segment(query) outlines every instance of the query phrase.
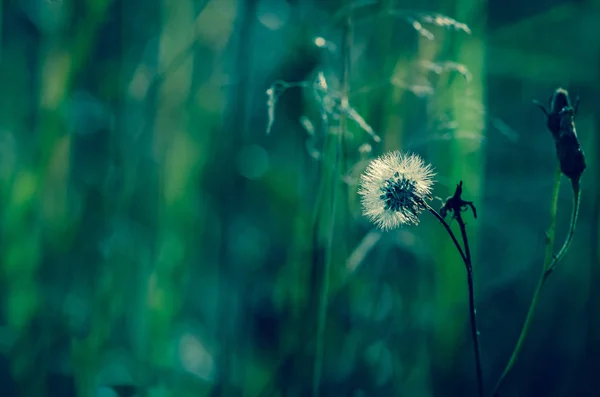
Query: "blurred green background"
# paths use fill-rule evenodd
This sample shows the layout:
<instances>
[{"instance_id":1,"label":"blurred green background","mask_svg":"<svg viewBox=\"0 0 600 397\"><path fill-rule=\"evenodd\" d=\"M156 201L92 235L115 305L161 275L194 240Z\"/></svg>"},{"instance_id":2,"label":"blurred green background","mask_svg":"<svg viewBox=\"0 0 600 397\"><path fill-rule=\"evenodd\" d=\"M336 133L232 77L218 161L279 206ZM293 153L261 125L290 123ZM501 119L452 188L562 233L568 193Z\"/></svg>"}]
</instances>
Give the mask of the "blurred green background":
<instances>
[{"instance_id":1,"label":"blurred green background","mask_svg":"<svg viewBox=\"0 0 600 397\"><path fill-rule=\"evenodd\" d=\"M424 0L419 2L384 0L3 0L1 4L0 104L0 396L96 396L283 396L475 396L475 374L469 333L465 268L442 227L427 213L418 226L380 233L362 216L357 190L359 177L369 160L389 150L414 151L433 164L437 173L434 196L447 198L461 179L465 184L464 198L476 202L479 218L466 217L473 251L485 388L490 392L514 346L542 266L556 161L552 139L534 99L545 102L559 85L581 98L576 127L589 164L582 180L582 206L574 243L546 286L526 346L503 387L503 396L600 396L600 228L600 136L600 0ZM559 202L557 243L565 237L571 209L571 193L564 179Z\"/></svg>"}]
</instances>

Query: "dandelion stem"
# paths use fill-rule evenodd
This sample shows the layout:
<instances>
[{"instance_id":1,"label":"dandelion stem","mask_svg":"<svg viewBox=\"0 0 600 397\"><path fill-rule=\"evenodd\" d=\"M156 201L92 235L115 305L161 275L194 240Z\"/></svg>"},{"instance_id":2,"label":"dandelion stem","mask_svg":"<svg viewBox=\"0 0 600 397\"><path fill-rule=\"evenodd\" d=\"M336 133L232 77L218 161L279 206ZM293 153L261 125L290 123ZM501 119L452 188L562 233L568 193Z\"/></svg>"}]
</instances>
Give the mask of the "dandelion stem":
<instances>
[{"instance_id":1,"label":"dandelion stem","mask_svg":"<svg viewBox=\"0 0 600 397\"><path fill-rule=\"evenodd\" d=\"M558 203L558 196L560 185L561 172L559 168L557 172L552 198L551 211L551 223L547 235L547 246L543 270L538 281L527 315L516 345L510 358L494 389L493 396L495 397L499 396L498 392L501 385L509 372L515 364L531 324L541 291L546 281L558 263L566 253L573 237L578 216L580 203L580 190L578 182L573 182L573 205L569 230L566 238L560 250L556 255L552 255L555 235L556 218Z\"/></svg>"},{"instance_id":2,"label":"dandelion stem","mask_svg":"<svg viewBox=\"0 0 600 397\"><path fill-rule=\"evenodd\" d=\"M480 397L483 397L483 381L481 361L479 342L479 334L476 319L476 310L474 296L474 284L472 262L466 229L466 226L459 212L456 218L459 225L464 245L467 262L465 263L467 267L468 288L470 316L471 330L472 335L476 367L476 372L478 384L478 392Z\"/></svg>"},{"instance_id":3,"label":"dandelion stem","mask_svg":"<svg viewBox=\"0 0 600 397\"><path fill-rule=\"evenodd\" d=\"M435 216L438 220L444 227L448 233L460 254L465 264L469 263L468 262L464 252L457 239L450 227L443 217L434 209L426 203L423 203L428 211Z\"/></svg>"},{"instance_id":4,"label":"dandelion stem","mask_svg":"<svg viewBox=\"0 0 600 397\"><path fill-rule=\"evenodd\" d=\"M483 382L479 344L479 334L476 321L476 310L474 296L474 285L471 258L465 224L459 212L457 218L460 228L465 248L464 252L456 237L448 224L440 214L426 203L426 209L436 217L444 227L450 236L461 256L465 265L467 274L469 301L470 321L471 334L473 341L478 389L479 396L483 397Z\"/></svg>"}]
</instances>

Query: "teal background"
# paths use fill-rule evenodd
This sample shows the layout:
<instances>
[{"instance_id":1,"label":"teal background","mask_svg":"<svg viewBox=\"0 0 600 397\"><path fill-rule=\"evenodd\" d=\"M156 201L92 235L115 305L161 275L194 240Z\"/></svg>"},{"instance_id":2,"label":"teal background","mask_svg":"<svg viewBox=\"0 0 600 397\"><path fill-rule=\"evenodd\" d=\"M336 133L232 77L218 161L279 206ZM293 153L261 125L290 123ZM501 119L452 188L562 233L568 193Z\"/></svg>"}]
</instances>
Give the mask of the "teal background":
<instances>
[{"instance_id":1,"label":"teal background","mask_svg":"<svg viewBox=\"0 0 600 397\"><path fill-rule=\"evenodd\" d=\"M582 98L575 124L588 165L582 179L582 206L573 245L545 287L525 348L503 387L502 396L597 396L600 389L600 228L599 139L600 53L600 2L596 0L561 1L469 0L380 1L300 0L2 0L0 10L0 390L1 397L254 396L476 396L464 266L444 230L429 213L423 214L419 225L379 233L361 214L357 180L370 159L392 150L412 151L430 162L436 170L435 208L464 180L464 197L477 205L478 219L464 213L473 252L485 390L489 393L511 355L542 267L557 159L543 113L531 101L546 102L558 86ZM567 233L572 193L563 177L557 217L557 246Z\"/></svg>"}]
</instances>

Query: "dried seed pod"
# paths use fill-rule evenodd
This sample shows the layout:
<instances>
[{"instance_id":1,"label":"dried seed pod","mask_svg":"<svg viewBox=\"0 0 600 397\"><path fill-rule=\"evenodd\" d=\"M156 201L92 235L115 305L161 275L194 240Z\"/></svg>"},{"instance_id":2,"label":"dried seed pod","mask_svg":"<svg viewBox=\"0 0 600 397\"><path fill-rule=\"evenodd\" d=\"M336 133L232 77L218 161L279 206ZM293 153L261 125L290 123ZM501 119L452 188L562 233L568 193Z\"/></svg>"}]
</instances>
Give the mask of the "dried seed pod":
<instances>
[{"instance_id":1,"label":"dried seed pod","mask_svg":"<svg viewBox=\"0 0 600 397\"><path fill-rule=\"evenodd\" d=\"M547 126L552 134L555 141L556 151L560 166L561 172L571 180L574 185L578 185L581 176L586 167L585 157L578 140L575 125L575 114L576 116L579 101L577 98L573 105L568 92L562 88L558 88L553 94L550 100L550 107L548 111L542 104L535 103L543 110L547 117Z\"/></svg>"}]
</instances>

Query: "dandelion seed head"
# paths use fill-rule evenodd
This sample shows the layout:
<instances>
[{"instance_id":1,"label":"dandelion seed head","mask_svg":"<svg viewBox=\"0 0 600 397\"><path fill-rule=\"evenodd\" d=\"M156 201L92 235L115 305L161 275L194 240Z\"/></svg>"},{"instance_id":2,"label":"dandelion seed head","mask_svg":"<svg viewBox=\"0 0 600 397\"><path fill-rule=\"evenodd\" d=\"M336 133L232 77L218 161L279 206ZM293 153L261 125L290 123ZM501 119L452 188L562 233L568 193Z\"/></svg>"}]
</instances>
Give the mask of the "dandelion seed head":
<instances>
[{"instance_id":1,"label":"dandelion seed head","mask_svg":"<svg viewBox=\"0 0 600 397\"><path fill-rule=\"evenodd\" d=\"M425 207L425 200L431 199L431 190L434 173L432 167L424 162L419 156L412 154L403 154L397 150L383 155L371 162L361 177L361 185L358 193L362 196L363 214L378 227L384 230L389 230L404 224L418 224L418 216Z\"/></svg>"}]
</instances>

